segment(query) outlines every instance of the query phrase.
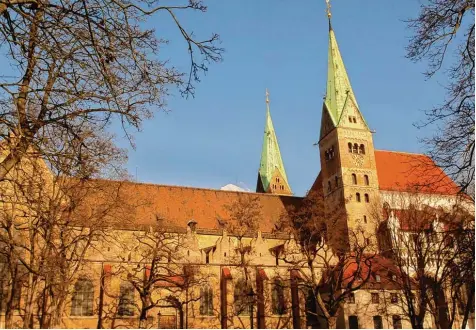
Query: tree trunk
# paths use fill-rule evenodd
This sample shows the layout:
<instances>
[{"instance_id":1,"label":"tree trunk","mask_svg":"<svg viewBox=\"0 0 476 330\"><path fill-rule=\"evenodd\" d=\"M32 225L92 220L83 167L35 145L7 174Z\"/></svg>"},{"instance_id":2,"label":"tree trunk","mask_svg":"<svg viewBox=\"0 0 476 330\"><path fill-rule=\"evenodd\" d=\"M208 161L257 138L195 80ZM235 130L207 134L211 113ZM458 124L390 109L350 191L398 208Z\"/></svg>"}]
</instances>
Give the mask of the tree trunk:
<instances>
[{"instance_id":1,"label":"tree trunk","mask_svg":"<svg viewBox=\"0 0 476 330\"><path fill-rule=\"evenodd\" d=\"M328 328L331 329L336 329L337 323L337 318L336 316L332 316L327 319L328 324Z\"/></svg>"},{"instance_id":2,"label":"tree trunk","mask_svg":"<svg viewBox=\"0 0 476 330\"><path fill-rule=\"evenodd\" d=\"M475 282L471 280L471 284L468 297L465 308L464 315L462 323L461 328L464 329L466 328L469 317L471 310L474 306L473 302L474 298L475 290Z\"/></svg>"},{"instance_id":3,"label":"tree trunk","mask_svg":"<svg viewBox=\"0 0 476 330\"><path fill-rule=\"evenodd\" d=\"M98 312L98 316L97 329L102 329L103 327L103 317L104 297L104 288L105 280L104 267L103 265L102 275L100 280L99 297Z\"/></svg>"},{"instance_id":4,"label":"tree trunk","mask_svg":"<svg viewBox=\"0 0 476 330\"><path fill-rule=\"evenodd\" d=\"M184 313L183 308L179 308L179 327L180 329L184 329Z\"/></svg>"},{"instance_id":5,"label":"tree trunk","mask_svg":"<svg viewBox=\"0 0 476 330\"><path fill-rule=\"evenodd\" d=\"M142 308L141 311L139 319L139 328L142 329L146 328L147 315L147 311L146 308Z\"/></svg>"}]
</instances>

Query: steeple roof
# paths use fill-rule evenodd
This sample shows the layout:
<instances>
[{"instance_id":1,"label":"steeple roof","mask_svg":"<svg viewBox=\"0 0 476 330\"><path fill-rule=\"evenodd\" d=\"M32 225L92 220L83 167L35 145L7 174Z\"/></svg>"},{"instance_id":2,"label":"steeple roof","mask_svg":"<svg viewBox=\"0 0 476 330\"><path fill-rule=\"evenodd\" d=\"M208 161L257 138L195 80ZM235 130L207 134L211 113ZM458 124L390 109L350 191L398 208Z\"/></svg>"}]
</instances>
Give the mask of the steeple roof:
<instances>
[{"instance_id":1,"label":"steeple roof","mask_svg":"<svg viewBox=\"0 0 476 330\"><path fill-rule=\"evenodd\" d=\"M336 37L331 25L330 18L330 12L328 12L329 22L329 34L328 57L328 66L327 87L325 101L325 106L335 127L339 125L343 113L346 106L350 103L360 112L355 95L352 88L337 42ZM363 123L367 126L365 120L362 115Z\"/></svg>"},{"instance_id":2,"label":"steeple roof","mask_svg":"<svg viewBox=\"0 0 476 330\"><path fill-rule=\"evenodd\" d=\"M267 107L266 114L266 118L264 134L261 157L259 172L258 177L257 192L275 192L279 193L281 191L285 194L290 194L291 192L281 155L276 135L271 117L269 105L269 94L266 89L266 103ZM286 189L272 189L271 182L274 177L279 177L279 186L283 185ZM284 182L280 181L284 179Z\"/></svg>"}]
</instances>

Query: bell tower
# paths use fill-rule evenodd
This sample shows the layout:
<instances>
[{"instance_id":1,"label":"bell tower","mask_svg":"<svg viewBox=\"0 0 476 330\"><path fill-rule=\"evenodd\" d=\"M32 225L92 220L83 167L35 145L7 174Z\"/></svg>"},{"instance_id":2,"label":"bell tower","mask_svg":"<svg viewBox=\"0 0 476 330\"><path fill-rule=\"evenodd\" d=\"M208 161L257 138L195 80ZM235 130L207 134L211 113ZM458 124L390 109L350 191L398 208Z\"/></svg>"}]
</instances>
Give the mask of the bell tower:
<instances>
[{"instance_id":1,"label":"bell tower","mask_svg":"<svg viewBox=\"0 0 476 330\"><path fill-rule=\"evenodd\" d=\"M340 218L328 225L330 231L334 231L344 245L349 247L350 237L358 237L359 243L369 246L376 246L375 235L375 224L372 216L375 212L375 208L379 203L379 190L372 134L365 119L360 110L342 59L331 23L330 3L326 0L329 25L328 63L327 88L322 113L319 146L324 198L326 209L331 214L343 214Z\"/></svg>"},{"instance_id":2,"label":"bell tower","mask_svg":"<svg viewBox=\"0 0 476 330\"><path fill-rule=\"evenodd\" d=\"M256 190L257 192L268 193L283 195L293 195L289 185L286 173L282 159L276 135L270 113L269 104L269 94L267 89L266 91L266 104L267 108L266 113L266 119L261 158Z\"/></svg>"}]
</instances>

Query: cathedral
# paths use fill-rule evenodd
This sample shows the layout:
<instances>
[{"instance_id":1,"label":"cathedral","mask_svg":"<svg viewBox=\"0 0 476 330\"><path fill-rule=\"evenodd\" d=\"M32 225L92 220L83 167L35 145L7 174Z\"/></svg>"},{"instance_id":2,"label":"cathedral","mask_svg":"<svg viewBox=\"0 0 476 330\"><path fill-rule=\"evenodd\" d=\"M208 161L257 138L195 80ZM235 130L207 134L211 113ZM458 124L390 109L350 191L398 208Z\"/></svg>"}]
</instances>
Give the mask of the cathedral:
<instances>
[{"instance_id":1,"label":"cathedral","mask_svg":"<svg viewBox=\"0 0 476 330\"><path fill-rule=\"evenodd\" d=\"M396 275L389 251L393 249L396 241L414 232L414 221L402 214L402 210L418 204L436 210L449 208L460 203L459 188L427 155L374 149L374 133L369 127L352 87L329 15L327 87L322 109L319 144L321 169L306 196L294 196L280 151L278 140L279 133L273 126L268 92L266 90L266 115L261 157L255 192L230 191L123 181L96 180L104 189L101 194L88 199L88 204L75 217L104 212L115 224L113 230L84 255L85 262L74 269L63 308L64 315L58 324L65 328L124 328L302 328L329 327L328 315L313 308L305 283L307 277L323 276L326 265L317 263L312 270L300 268L288 260L297 260L302 253L298 237L278 226L283 216L302 207L314 192L321 196L326 214L344 214L326 225L326 230L348 250L353 243L365 247L367 252L382 261L379 270L368 270L367 283L346 296L335 315L336 328L411 328L412 324L404 306L398 302L406 294L389 282ZM123 201L112 211L107 213L103 204L114 194ZM426 328L435 327L435 317L444 320L444 316L427 313L421 324ZM439 227L447 225L436 215L422 226ZM27 300L18 289L17 298L20 307ZM452 327L460 327L462 316L457 313ZM474 309L469 322L474 328ZM15 318L20 319L21 310L18 306ZM5 321L0 308L0 325ZM451 305L445 313L453 313Z\"/></svg>"}]
</instances>

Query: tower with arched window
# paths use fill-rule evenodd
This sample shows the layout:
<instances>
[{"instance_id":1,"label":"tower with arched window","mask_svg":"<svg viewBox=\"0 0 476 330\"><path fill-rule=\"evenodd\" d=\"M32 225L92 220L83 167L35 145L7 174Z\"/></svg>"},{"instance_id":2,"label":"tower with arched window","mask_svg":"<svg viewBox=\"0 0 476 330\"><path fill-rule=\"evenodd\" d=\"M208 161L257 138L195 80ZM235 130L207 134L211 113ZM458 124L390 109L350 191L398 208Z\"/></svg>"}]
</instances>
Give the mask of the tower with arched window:
<instances>
[{"instance_id":1,"label":"tower with arched window","mask_svg":"<svg viewBox=\"0 0 476 330\"><path fill-rule=\"evenodd\" d=\"M371 219L372 208L377 204L379 198L377 174L372 133L359 107L343 62L332 27L329 21L328 71L326 96L323 104L319 145L321 164L321 174L322 182L329 183L339 182L339 184L323 185L326 207L331 213L335 214L337 209L346 210L341 223L343 227L338 229L345 232L359 228L368 229L368 236L371 237L372 227L370 221L364 222L363 219ZM329 157L329 150L333 151L334 157Z\"/></svg>"}]
</instances>

